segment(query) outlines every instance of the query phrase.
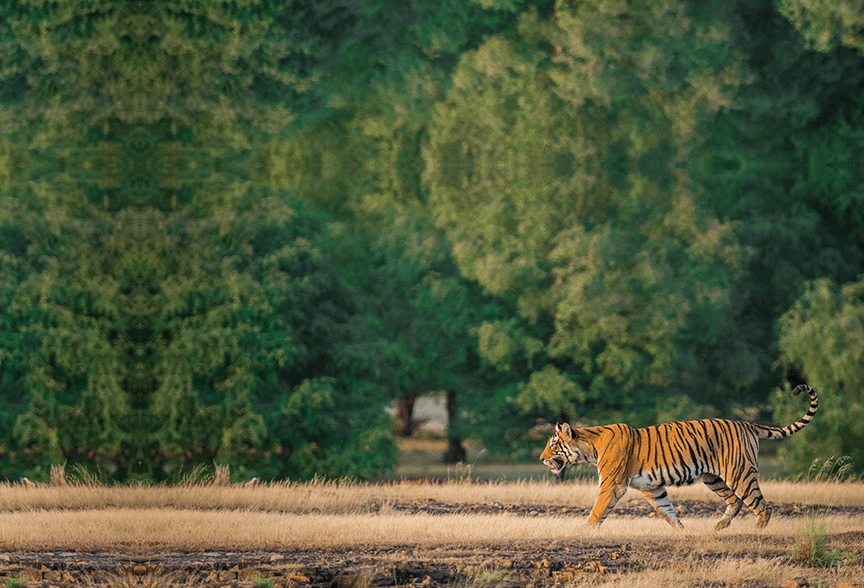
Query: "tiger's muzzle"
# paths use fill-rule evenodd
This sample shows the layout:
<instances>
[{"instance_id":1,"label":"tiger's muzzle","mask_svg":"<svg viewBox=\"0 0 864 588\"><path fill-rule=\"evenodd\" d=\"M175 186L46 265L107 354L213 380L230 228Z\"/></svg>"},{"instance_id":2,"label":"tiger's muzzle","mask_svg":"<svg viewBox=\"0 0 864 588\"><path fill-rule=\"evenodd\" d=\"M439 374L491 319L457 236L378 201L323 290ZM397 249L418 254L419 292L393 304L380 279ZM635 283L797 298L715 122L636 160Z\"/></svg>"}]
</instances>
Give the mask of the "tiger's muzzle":
<instances>
[{"instance_id":1,"label":"tiger's muzzle","mask_svg":"<svg viewBox=\"0 0 864 588\"><path fill-rule=\"evenodd\" d=\"M567 464L564 460L559 458L552 457L544 460L543 461L551 470L556 476L560 476L560 473L563 471Z\"/></svg>"}]
</instances>

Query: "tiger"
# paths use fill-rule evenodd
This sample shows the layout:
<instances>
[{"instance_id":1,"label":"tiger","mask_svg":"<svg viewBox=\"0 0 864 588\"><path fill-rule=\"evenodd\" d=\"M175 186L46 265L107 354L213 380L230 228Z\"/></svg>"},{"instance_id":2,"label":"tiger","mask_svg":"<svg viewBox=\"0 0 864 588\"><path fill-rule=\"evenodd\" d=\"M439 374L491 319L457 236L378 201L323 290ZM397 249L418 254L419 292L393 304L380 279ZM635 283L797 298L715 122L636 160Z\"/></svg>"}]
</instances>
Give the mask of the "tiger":
<instances>
[{"instance_id":1,"label":"tiger","mask_svg":"<svg viewBox=\"0 0 864 588\"><path fill-rule=\"evenodd\" d=\"M660 517L676 528L684 528L664 487L688 485L700 480L726 503L724 515L715 527L716 531L726 529L744 505L757 516L756 528L766 527L773 510L764 499L757 480L758 470L757 456L760 439L779 439L788 437L804 428L812 419L818 408L817 393L809 386L801 383L791 393L796 396L803 391L810 395L809 411L797 422L782 428L726 419L714 418L674 422L636 429L624 424L577 428L572 428L568 423L558 424L539 458L560 478L568 464L589 463L598 468L601 487L586 524L599 527L629 486L640 491Z\"/></svg>"}]
</instances>

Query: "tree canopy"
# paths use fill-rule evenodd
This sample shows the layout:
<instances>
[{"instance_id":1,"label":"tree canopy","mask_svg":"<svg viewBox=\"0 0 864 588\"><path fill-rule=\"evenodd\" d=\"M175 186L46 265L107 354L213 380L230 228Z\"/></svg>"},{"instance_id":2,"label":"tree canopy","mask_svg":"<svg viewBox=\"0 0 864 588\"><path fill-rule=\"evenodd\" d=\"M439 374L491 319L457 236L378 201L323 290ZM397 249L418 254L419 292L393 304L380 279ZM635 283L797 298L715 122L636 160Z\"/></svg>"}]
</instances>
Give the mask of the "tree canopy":
<instances>
[{"instance_id":1,"label":"tree canopy","mask_svg":"<svg viewBox=\"0 0 864 588\"><path fill-rule=\"evenodd\" d=\"M784 473L802 473L814 457L848 454L862 473L864 461L853 443L861 400L860 311L864 253L864 45L856 3L803 0L661 1L472 0L468 1L324 0L268 1L13 0L0 7L0 459L4 476L46 478L54 462L111 480L177 480L223 462L239 477L386 477L396 464L394 427L384 408L401 397L444 391L451 403L451 440L472 439L517 458L535 454L544 424L560 420L646 424L669 419L748 412L780 425L798 418L801 407L782 384L785 370L798 369L823 398L807 445L786 443L777 457Z\"/></svg>"}]
</instances>

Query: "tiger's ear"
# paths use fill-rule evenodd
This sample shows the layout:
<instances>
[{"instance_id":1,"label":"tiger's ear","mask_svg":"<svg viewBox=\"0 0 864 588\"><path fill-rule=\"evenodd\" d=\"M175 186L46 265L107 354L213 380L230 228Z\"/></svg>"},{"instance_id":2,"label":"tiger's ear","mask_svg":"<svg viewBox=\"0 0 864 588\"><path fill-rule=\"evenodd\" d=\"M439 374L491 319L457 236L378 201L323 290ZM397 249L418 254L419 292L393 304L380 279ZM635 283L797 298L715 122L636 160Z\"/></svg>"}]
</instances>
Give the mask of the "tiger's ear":
<instances>
[{"instance_id":1,"label":"tiger's ear","mask_svg":"<svg viewBox=\"0 0 864 588\"><path fill-rule=\"evenodd\" d=\"M564 423L562 424L556 424L556 432L562 439L566 440L570 440L572 437L572 430L568 423Z\"/></svg>"}]
</instances>

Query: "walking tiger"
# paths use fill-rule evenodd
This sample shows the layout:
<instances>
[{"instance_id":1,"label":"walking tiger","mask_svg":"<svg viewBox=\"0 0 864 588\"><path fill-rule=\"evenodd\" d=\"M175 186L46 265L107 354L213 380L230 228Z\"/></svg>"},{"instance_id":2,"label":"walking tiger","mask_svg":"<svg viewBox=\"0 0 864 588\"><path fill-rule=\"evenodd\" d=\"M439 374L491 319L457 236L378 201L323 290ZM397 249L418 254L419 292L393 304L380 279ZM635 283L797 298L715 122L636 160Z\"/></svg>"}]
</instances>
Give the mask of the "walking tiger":
<instances>
[{"instance_id":1,"label":"walking tiger","mask_svg":"<svg viewBox=\"0 0 864 588\"><path fill-rule=\"evenodd\" d=\"M704 419L669 423L637 429L621 424L572 429L567 423L557 425L540 458L559 478L568 464L589 463L597 466L600 479L600 491L588 519L588 525L600 525L630 485L640 491L661 517L675 527L683 527L665 488L669 485L688 485L700 480L727 503L724 515L714 528L718 530L726 528L744 505L757 515L756 528L762 528L768 523L772 510L759 489L757 457L760 439L778 439L788 437L799 431L811 421L818 408L817 394L809 385L801 384L792 391L795 396L804 390L811 398L809 410L799 421L782 428L725 419Z\"/></svg>"}]
</instances>

